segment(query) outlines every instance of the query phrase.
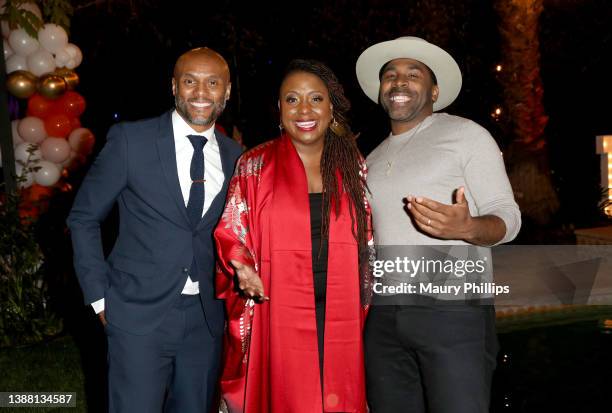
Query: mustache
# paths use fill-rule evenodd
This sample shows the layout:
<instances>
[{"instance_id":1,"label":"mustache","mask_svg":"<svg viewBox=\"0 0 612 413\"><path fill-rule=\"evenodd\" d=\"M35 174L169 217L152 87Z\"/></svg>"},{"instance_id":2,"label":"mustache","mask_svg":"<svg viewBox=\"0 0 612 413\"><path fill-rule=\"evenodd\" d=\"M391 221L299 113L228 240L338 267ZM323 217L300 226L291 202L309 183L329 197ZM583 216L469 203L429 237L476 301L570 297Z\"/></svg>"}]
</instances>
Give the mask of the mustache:
<instances>
[{"instance_id":1,"label":"mustache","mask_svg":"<svg viewBox=\"0 0 612 413\"><path fill-rule=\"evenodd\" d=\"M397 87L393 87L387 91L384 95L384 96L388 96L395 93L403 93L408 95L412 98L413 94L408 88Z\"/></svg>"},{"instance_id":2,"label":"mustache","mask_svg":"<svg viewBox=\"0 0 612 413\"><path fill-rule=\"evenodd\" d=\"M217 103L215 101L211 99L201 98L189 98L191 99L187 99L187 102L206 103L213 104Z\"/></svg>"}]
</instances>

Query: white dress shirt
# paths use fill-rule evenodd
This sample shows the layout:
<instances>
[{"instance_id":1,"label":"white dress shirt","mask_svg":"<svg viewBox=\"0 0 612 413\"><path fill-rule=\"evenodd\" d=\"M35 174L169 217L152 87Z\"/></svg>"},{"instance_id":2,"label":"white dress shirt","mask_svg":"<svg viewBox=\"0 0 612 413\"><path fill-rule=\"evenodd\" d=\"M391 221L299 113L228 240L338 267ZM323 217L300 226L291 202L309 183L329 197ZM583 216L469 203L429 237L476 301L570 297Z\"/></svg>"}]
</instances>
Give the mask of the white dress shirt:
<instances>
[{"instance_id":1,"label":"white dress shirt","mask_svg":"<svg viewBox=\"0 0 612 413\"><path fill-rule=\"evenodd\" d=\"M190 174L190 167L194 149L187 135L201 135L207 137L207 142L203 148L205 169L205 198L203 210L203 216L207 211L215 198L221 190L225 177L223 172L219 147L214 131L214 123L210 128L203 132L197 132L190 127L187 123L175 110L172 114L172 120L177 168L179 182L183 196L185 206L187 208L192 180ZM199 293L199 283L193 281L187 276L186 282L181 294L194 295ZM95 312L99 313L104 310L104 298L96 301L91 304Z\"/></svg>"}]
</instances>

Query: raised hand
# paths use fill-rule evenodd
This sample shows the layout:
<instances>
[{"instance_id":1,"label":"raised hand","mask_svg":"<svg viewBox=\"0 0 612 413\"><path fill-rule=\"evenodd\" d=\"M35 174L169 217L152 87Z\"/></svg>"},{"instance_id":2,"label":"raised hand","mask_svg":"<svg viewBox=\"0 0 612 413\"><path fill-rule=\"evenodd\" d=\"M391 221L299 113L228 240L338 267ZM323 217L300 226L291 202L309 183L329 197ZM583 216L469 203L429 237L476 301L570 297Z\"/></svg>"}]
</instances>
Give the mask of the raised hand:
<instances>
[{"instance_id":1,"label":"raised hand","mask_svg":"<svg viewBox=\"0 0 612 413\"><path fill-rule=\"evenodd\" d=\"M435 237L443 239L448 239L465 240L469 242L473 237L474 229L474 220L470 213L467 201L465 197L465 191L464 187L460 187L456 192L455 197L456 204L448 205L434 201L430 199L422 197L408 196L405 200L407 209L413 218L417 226L424 232Z\"/></svg>"}]
</instances>

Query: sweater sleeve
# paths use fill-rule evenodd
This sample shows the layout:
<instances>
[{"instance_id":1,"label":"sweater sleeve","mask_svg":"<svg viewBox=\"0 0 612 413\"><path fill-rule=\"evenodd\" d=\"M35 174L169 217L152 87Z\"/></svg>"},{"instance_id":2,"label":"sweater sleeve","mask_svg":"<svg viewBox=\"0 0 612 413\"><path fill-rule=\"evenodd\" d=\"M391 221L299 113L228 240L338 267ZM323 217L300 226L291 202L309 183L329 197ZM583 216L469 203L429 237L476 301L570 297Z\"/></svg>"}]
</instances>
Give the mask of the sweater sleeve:
<instances>
[{"instance_id":1,"label":"sweater sleeve","mask_svg":"<svg viewBox=\"0 0 612 413\"><path fill-rule=\"evenodd\" d=\"M471 121L466 126L464 131L469 143L461 146L466 149L464 168L464 175L467 188L473 199L479 216L492 215L499 217L505 223L506 231L504 236L497 244L507 243L513 240L519 232L521 224L521 216L519 208L515 201L512 189L506 171L501 151L488 131Z\"/></svg>"}]
</instances>

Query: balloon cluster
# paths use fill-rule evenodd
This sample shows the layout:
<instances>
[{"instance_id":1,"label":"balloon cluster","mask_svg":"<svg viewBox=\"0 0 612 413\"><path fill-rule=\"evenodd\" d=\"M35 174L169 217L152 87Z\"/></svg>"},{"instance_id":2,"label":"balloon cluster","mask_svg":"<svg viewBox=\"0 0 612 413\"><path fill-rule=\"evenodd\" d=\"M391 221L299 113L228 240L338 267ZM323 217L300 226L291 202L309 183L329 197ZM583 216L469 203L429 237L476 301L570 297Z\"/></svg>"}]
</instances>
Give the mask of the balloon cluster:
<instances>
[{"instance_id":1,"label":"balloon cluster","mask_svg":"<svg viewBox=\"0 0 612 413\"><path fill-rule=\"evenodd\" d=\"M53 72L56 68L65 67L72 70L79 66L82 60L82 53L76 45L68 42L68 35L62 27L55 24L45 24L38 32L38 38L33 38L22 28L11 30L7 23L3 21L2 28L4 54L8 74L17 71L28 71L35 76L40 76ZM38 6L32 3L24 3L20 7L28 10L42 20L42 15Z\"/></svg>"},{"instance_id":2,"label":"balloon cluster","mask_svg":"<svg viewBox=\"0 0 612 413\"><path fill-rule=\"evenodd\" d=\"M82 127L79 119L86 107L85 99L74 90L80 80L74 70L81 63L82 57L80 49L75 45L68 42L68 36L63 28L54 24L45 24L38 32L38 38L33 38L21 27L11 30L7 22L2 21L3 46L7 70L7 89L15 98L28 99L26 117L12 121L12 132L16 163L16 173L20 188L36 192L37 186L48 187L56 185L61 178L85 163L86 158L92 151L95 141L94 135L87 129ZM42 20L42 15L37 5L33 3L23 3L19 8L24 8L36 15Z\"/></svg>"}]
</instances>

